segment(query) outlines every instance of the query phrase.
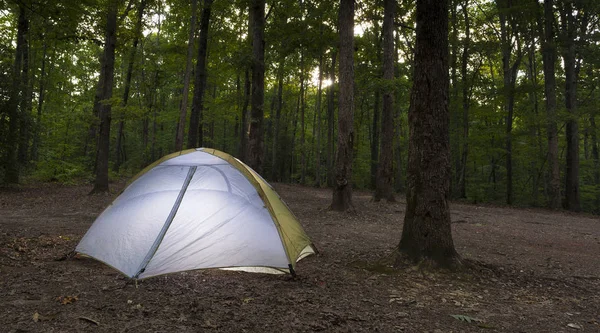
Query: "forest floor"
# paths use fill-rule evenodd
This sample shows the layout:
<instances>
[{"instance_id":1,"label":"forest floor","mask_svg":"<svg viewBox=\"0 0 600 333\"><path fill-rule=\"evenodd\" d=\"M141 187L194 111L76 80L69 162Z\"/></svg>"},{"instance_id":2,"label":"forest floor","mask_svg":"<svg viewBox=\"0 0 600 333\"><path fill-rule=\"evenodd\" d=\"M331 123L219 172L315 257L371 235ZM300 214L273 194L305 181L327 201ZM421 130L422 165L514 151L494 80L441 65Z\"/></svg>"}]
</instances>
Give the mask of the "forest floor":
<instances>
[{"instance_id":1,"label":"forest floor","mask_svg":"<svg viewBox=\"0 0 600 333\"><path fill-rule=\"evenodd\" d=\"M383 264L400 238L405 203L402 197L397 204L373 203L368 192L355 192L356 213L351 215L327 211L331 195L330 190L280 184L275 186L302 223L321 253L304 259L297 266L298 277L268 275L210 270L179 273L143 280L136 285L114 270L92 259L78 258L58 260L72 250L97 216L123 185L113 184L115 194L88 196L91 186L38 185L0 191L0 332L282 332L578 332L600 332L600 218L589 215L554 212L537 209L517 209L452 203L453 234L457 250L472 267L458 273L428 271L417 268L394 270Z\"/></svg>"}]
</instances>

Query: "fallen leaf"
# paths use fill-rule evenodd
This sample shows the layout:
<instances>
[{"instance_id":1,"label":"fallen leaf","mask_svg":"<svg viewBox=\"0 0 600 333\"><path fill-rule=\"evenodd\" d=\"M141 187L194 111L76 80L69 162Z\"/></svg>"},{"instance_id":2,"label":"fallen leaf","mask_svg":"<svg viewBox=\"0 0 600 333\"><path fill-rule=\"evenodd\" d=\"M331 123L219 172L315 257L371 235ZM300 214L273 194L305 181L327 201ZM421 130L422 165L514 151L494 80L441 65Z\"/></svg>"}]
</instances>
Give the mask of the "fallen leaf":
<instances>
[{"instance_id":1,"label":"fallen leaf","mask_svg":"<svg viewBox=\"0 0 600 333\"><path fill-rule=\"evenodd\" d=\"M60 296L55 299L58 301L62 304L65 305L73 303L77 301L78 301L78 296Z\"/></svg>"},{"instance_id":2,"label":"fallen leaf","mask_svg":"<svg viewBox=\"0 0 600 333\"><path fill-rule=\"evenodd\" d=\"M97 326L101 325L100 324L99 322L95 320L88 317L87 317L82 316L78 317L78 319L89 322L90 323L95 324Z\"/></svg>"}]
</instances>

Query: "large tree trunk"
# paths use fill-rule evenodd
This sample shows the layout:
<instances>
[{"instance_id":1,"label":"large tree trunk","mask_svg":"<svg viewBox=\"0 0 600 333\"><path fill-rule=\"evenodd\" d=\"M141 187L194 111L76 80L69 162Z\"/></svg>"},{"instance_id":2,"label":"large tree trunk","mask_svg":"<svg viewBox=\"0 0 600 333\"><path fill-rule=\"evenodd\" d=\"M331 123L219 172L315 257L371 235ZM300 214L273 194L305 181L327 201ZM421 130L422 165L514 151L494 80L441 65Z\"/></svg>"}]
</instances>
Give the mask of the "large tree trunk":
<instances>
[{"instance_id":1,"label":"large tree trunk","mask_svg":"<svg viewBox=\"0 0 600 333\"><path fill-rule=\"evenodd\" d=\"M119 0L110 0L108 4L108 9L105 39L104 50L101 62L101 67L98 88L99 96L95 100L97 104L93 108L97 110L100 122L99 127L97 152L96 157L96 174L94 186L90 194L97 193L108 192L109 188L109 180L108 176L109 160L110 129L111 115L111 104L106 102L111 99L113 87L115 58L117 18Z\"/></svg>"},{"instance_id":2,"label":"large tree trunk","mask_svg":"<svg viewBox=\"0 0 600 333\"><path fill-rule=\"evenodd\" d=\"M122 100L122 107L124 108L127 106L130 93L131 82L135 58L140 36L142 32L142 25L143 15L147 2L146 0L142 0L138 8L137 15L137 19L134 32L135 34L131 50L129 56ZM124 160L124 150L123 146L124 134L124 129L125 125L124 120L120 120L119 123L115 151L116 156L115 163L113 166L114 171L118 172Z\"/></svg>"},{"instance_id":3,"label":"large tree trunk","mask_svg":"<svg viewBox=\"0 0 600 333\"><path fill-rule=\"evenodd\" d=\"M4 182L8 184L19 184L19 178L18 143L19 145L19 121L20 117L19 112L19 97L24 95L26 82L21 82L22 77L21 75L24 64L24 52L26 52L29 26L25 5L21 3L19 6L19 13L17 27L17 41L12 76L12 82L11 93L8 103L8 108L9 124L6 153Z\"/></svg>"},{"instance_id":4,"label":"large tree trunk","mask_svg":"<svg viewBox=\"0 0 600 333\"><path fill-rule=\"evenodd\" d=\"M204 93L206 86L206 73L207 51L208 34L210 22L211 8L213 0L205 0L201 20L197 62L196 67L194 86L194 94L192 104L192 108L188 133L188 141L187 148L201 147L203 144L203 119L204 97Z\"/></svg>"},{"instance_id":5,"label":"large tree trunk","mask_svg":"<svg viewBox=\"0 0 600 333\"><path fill-rule=\"evenodd\" d=\"M394 102L393 84L394 76L394 38L393 34L394 28L394 16L396 4L396 0L384 0L384 7L383 36L383 78L386 83L383 98L383 107L381 129L381 150L379 159L376 189L374 197L375 202L385 198L389 202L395 202L393 190L393 154L394 132L394 118L393 114Z\"/></svg>"},{"instance_id":6,"label":"large tree trunk","mask_svg":"<svg viewBox=\"0 0 600 333\"><path fill-rule=\"evenodd\" d=\"M331 59L330 76L331 84L328 88L327 95L327 162L327 186L333 188L334 184L334 157L335 149L333 136L334 138L335 102L335 74L336 60L337 56L334 50L331 54Z\"/></svg>"},{"instance_id":7,"label":"large tree trunk","mask_svg":"<svg viewBox=\"0 0 600 333\"><path fill-rule=\"evenodd\" d=\"M463 11L465 26L465 30L464 47L462 55L461 71L462 83L462 106L463 110L462 119L463 132L462 139L462 149L460 167L459 181L458 185L460 198L466 198L466 175L468 152L469 120L469 95L468 74L467 70L468 66L470 42L470 20L468 12L468 0L465 1L462 7Z\"/></svg>"},{"instance_id":8,"label":"large tree trunk","mask_svg":"<svg viewBox=\"0 0 600 333\"><path fill-rule=\"evenodd\" d=\"M192 69L193 51L196 21L197 19L197 0L192 0L191 7L192 12L190 22L190 28L188 38L188 43L186 63L183 86L182 97L180 105L180 115L177 128L175 143L175 150L180 152L183 148L183 144L185 133L185 126L187 118L187 113L189 89L191 73Z\"/></svg>"},{"instance_id":9,"label":"large tree trunk","mask_svg":"<svg viewBox=\"0 0 600 333\"><path fill-rule=\"evenodd\" d=\"M263 129L264 107L264 73L265 69L264 58L265 3L265 0L252 0L250 10L252 13L253 24L250 25L253 27L253 36L252 40L253 50L252 77L252 90L251 109L248 139L247 160L248 165L258 173L262 173L263 153Z\"/></svg>"},{"instance_id":10,"label":"large tree trunk","mask_svg":"<svg viewBox=\"0 0 600 333\"><path fill-rule=\"evenodd\" d=\"M413 86L411 94L409 116L409 149L407 205L402 236L399 246L400 255L397 260L399 264L404 255L414 262L425 260L444 267L452 267L460 263L460 259L454 247L451 231L451 223L448 199L450 192L451 169L450 160L448 93L449 88L448 53L448 0L417 0L416 15L417 24L414 63Z\"/></svg>"},{"instance_id":11,"label":"large tree trunk","mask_svg":"<svg viewBox=\"0 0 600 333\"><path fill-rule=\"evenodd\" d=\"M338 123L338 147L336 152L335 179L335 185L332 200L331 209L337 211L343 211L354 210L352 202L352 173L353 151L353 140L354 78L354 64L353 60L354 46L354 0L341 0L339 12L340 55L339 74L340 85Z\"/></svg>"}]
</instances>

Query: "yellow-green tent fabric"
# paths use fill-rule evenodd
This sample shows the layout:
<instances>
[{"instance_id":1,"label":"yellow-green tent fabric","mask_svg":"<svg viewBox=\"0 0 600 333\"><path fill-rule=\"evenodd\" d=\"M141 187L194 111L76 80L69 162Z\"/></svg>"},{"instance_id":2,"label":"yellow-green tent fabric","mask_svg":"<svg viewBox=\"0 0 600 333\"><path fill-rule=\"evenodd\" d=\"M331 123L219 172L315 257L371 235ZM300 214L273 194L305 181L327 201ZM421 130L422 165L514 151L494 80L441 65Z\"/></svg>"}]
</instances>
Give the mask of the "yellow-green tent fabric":
<instances>
[{"instance_id":1,"label":"yellow-green tent fabric","mask_svg":"<svg viewBox=\"0 0 600 333\"><path fill-rule=\"evenodd\" d=\"M119 196L96 220L77 246L76 252L92 257L109 265L132 278L139 279L181 271L212 268L232 269L266 273L294 273L297 261L317 251L296 218L272 187L252 169L231 155L214 149L199 148L186 150L165 156L139 173Z\"/></svg>"}]
</instances>

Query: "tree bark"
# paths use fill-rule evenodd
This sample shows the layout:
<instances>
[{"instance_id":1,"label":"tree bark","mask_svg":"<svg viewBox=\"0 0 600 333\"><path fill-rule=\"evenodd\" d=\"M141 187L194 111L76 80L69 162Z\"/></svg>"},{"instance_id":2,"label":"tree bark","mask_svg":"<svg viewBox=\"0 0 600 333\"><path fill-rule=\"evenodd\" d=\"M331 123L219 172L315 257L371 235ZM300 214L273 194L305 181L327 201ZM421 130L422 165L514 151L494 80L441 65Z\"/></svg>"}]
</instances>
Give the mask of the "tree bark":
<instances>
[{"instance_id":1,"label":"tree bark","mask_svg":"<svg viewBox=\"0 0 600 333\"><path fill-rule=\"evenodd\" d=\"M271 180L275 181L279 181L280 179L277 156L278 150L278 146L280 126L281 113L283 104L283 82L284 74L285 56L281 55L280 56L278 67L277 78L278 86L277 90L276 109L275 120L273 134L273 139L271 169Z\"/></svg>"},{"instance_id":2,"label":"tree bark","mask_svg":"<svg viewBox=\"0 0 600 333\"><path fill-rule=\"evenodd\" d=\"M504 107L506 115L506 170L507 180L506 203L511 206L513 202L513 177L512 146L512 132L514 116L514 106L516 77L522 56L519 36L515 29L516 25L515 19L509 12L511 9L511 3L507 0L497 0L499 12L501 32L502 54L503 74ZM512 48L512 41L513 37L516 41L517 47L517 53L515 57L515 62L511 64Z\"/></svg>"},{"instance_id":3,"label":"tree bark","mask_svg":"<svg viewBox=\"0 0 600 333\"><path fill-rule=\"evenodd\" d=\"M306 167L306 158L305 135L306 128L305 115L305 81L304 58L304 50L301 48L300 65L300 103L301 131L300 136L300 140L301 164L301 174L300 183L305 185Z\"/></svg>"},{"instance_id":4,"label":"tree bark","mask_svg":"<svg viewBox=\"0 0 600 333\"><path fill-rule=\"evenodd\" d=\"M327 95L327 162L327 186L333 188L334 184L334 157L335 149L333 136L334 138L335 102L335 76L336 60L337 56L335 51L331 51L331 61L330 76L331 84L328 88Z\"/></svg>"},{"instance_id":5,"label":"tree bark","mask_svg":"<svg viewBox=\"0 0 600 333\"><path fill-rule=\"evenodd\" d=\"M353 59L354 45L354 0L341 0L339 12L340 50L340 63L339 67L340 87L338 119L338 146L336 154L335 177L335 185L332 200L331 209L335 211L345 211L354 210L352 199L352 173L353 151L353 140L354 78L354 63Z\"/></svg>"},{"instance_id":6,"label":"tree bark","mask_svg":"<svg viewBox=\"0 0 600 333\"><path fill-rule=\"evenodd\" d=\"M192 12L190 22L190 28L188 36L188 43L186 63L183 86L182 97L180 105L180 115L177 128L175 143L175 150L180 152L183 148L183 144L185 133L185 126L187 118L187 113L189 93L189 89L192 67L194 39L197 19L197 4L198 0L191 0L191 10Z\"/></svg>"},{"instance_id":7,"label":"tree bark","mask_svg":"<svg viewBox=\"0 0 600 333\"><path fill-rule=\"evenodd\" d=\"M394 84L394 23L396 0L384 0L384 7L383 36L383 78L385 83L385 87L383 97L383 107L381 129L381 148L378 166L377 184L374 198L375 202L384 199L388 202L395 202L393 187L393 160L394 126L394 118L393 114L394 104L394 94L393 90Z\"/></svg>"},{"instance_id":8,"label":"tree bark","mask_svg":"<svg viewBox=\"0 0 600 333\"><path fill-rule=\"evenodd\" d=\"M26 52L29 27L29 23L25 6L22 2L19 6L19 15L17 21L17 41L12 76L12 82L11 93L8 103L8 109L9 123L6 153L4 182L7 184L18 184L20 175L19 172L18 149L19 139L18 141L20 120L19 109L19 97L24 95L25 82L21 82L24 63L24 52Z\"/></svg>"},{"instance_id":9,"label":"tree bark","mask_svg":"<svg viewBox=\"0 0 600 333\"><path fill-rule=\"evenodd\" d=\"M576 107L577 85L578 75L576 67L576 46L575 41L577 33L576 22L573 12L574 8L572 2L565 2L561 8L561 18L563 47L562 54L564 62L565 78L565 105L569 117L566 122L566 142L567 140L565 191L565 208L572 211L580 211L579 174L579 125L578 121L579 115Z\"/></svg>"},{"instance_id":10,"label":"tree bark","mask_svg":"<svg viewBox=\"0 0 600 333\"><path fill-rule=\"evenodd\" d=\"M137 19L134 31L135 34L131 50L130 51L127 67L126 77L124 85L124 89L122 101L122 107L127 108L130 92L131 82L135 58L140 36L142 32L142 25L143 15L147 2L146 0L142 0L138 8L137 15ZM124 129L125 125L124 120L120 120L119 123L116 141L115 154L116 154L115 163L113 166L113 170L118 173L120 167L124 160L123 142L124 138Z\"/></svg>"},{"instance_id":11,"label":"tree bark","mask_svg":"<svg viewBox=\"0 0 600 333\"><path fill-rule=\"evenodd\" d=\"M596 123L595 117L593 114L590 118L591 135L592 145L592 156L594 168L594 183L598 189L600 187L600 161L599 144L597 135L598 131ZM595 212L600 214L600 190L596 190L595 208Z\"/></svg>"},{"instance_id":12,"label":"tree bark","mask_svg":"<svg viewBox=\"0 0 600 333\"><path fill-rule=\"evenodd\" d=\"M371 181L370 186L377 188L376 187L377 177L377 170L379 154L379 144L380 140L379 136L380 132L380 111L379 102L381 97L379 88L377 87L374 95L374 99L373 114L371 126L371 161L370 165L371 169Z\"/></svg>"},{"instance_id":13,"label":"tree bark","mask_svg":"<svg viewBox=\"0 0 600 333\"><path fill-rule=\"evenodd\" d=\"M315 117L316 121L316 142L317 140L315 151L315 186L320 188L321 184L321 122L321 111L322 93L323 71L323 52L319 56L319 73L317 93L317 97L315 109L316 115Z\"/></svg>"},{"instance_id":14,"label":"tree bark","mask_svg":"<svg viewBox=\"0 0 600 333\"><path fill-rule=\"evenodd\" d=\"M96 103L93 108L97 110L100 122L99 127L97 152L96 157L96 174L94 186L90 194L95 193L109 192L109 180L108 176L110 135L111 107L109 101L112 97L114 74L116 40L117 16L119 0L110 0L108 4L107 21L105 31L105 39L104 50L101 62L101 68L98 86L100 95L95 99Z\"/></svg>"},{"instance_id":15,"label":"tree bark","mask_svg":"<svg viewBox=\"0 0 600 333\"><path fill-rule=\"evenodd\" d=\"M24 43L22 50L22 61L21 78L20 82L21 86L20 108L19 123L20 121L19 129L18 162L21 166L26 166L28 161L29 142L31 119L30 120L32 94L33 86L31 85L33 80L30 80L29 68L30 66L30 48L31 46L29 42L29 20L27 17L27 27L25 33Z\"/></svg>"},{"instance_id":16,"label":"tree bark","mask_svg":"<svg viewBox=\"0 0 600 333\"><path fill-rule=\"evenodd\" d=\"M450 160L448 92L449 88L448 53L448 0L417 0L416 15L416 41L414 61L413 88L411 94L409 116L409 149L407 205L397 264L401 263L403 256L416 263L424 260L443 267L453 267L460 264L460 258L454 247L451 231L450 213L448 199L450 192L451 169Z\"/></svg>"},{"instance_id":17,"label":"tree bark","mask_svg":"<svg viewBox=\"0 0 600 333\"><path fill-rule=\"evenodd\" d=\"M542 41L542 53L544 80L544 90L546 99L545 103L547 123L546 122L547 131L548 151L547 155L548 175L548 207L552 209L559 209L561 205L560 198L560 177L558 147L557 108L556 85L555 65L556 61L556 45L554 41L554 11L553 0L544 0L544 20L538 13L538 24L539 36ZM538 1L535 0L537 6Z\"/></svg>"},{"instance_id":18,"label":"tree bark","mask_svg":"<svg viewBox=\"0 0 600 333\"><path fill-rule=\"evenodd\" d=\"M31 152L31 159L34 161L38 161L39 156L38 153L39 152L40 136L42 128L41 123L42 120L43 106L45 95L46 73L47 49L47 41L44 37L43 45L41 69L39 87L38 93L37 114L35 123L35 127L33 140Z\"/></svg>"},{"instance_id":19,"label":"tree bark","mask_svg":"<svg viewBox=\"0 0 600 333\"><path fill-rule=\"evenodd\" d=\"M188 133L188 148L202 147L204 143L203 140L203 120L204 98L204 94L206 86L206 71L208 35L210 23L211 8L213 0L205 0L201 19L198 52L195 76L194 85L194 94L192 104L192 108Z\"/></svg>"},{"instance_id":20,"label":"tree bark","mask_svg":"<svg viewBox=\"0 0 600 333\"><path fill-rule=\"evenodd\" d=\"M469 106L470 102L469 100L468 71L468 66L470 42L470 20L468 10L468 0L465 1L462 7L465 25L465 30L464 47L462 55L461 69L462 85L462 106L463 110L462 119L463 132L462 139L462 148L460 168L459 183L458 185L460 198L467 198L466 189L466 175L468 152L469 147L468 143L469 129Z\"/></svg>"},{"instance_id":21,"label":"tree bark","mask_svg":"<svg viewBox=\"0 0 600 333\"><path fill-rule=\"evenodd\" d=\"M252 74L252 88L251 109L248 139L247 160L248 165L258 173L262 173L263 155L263 135L264 101L264 74L265 70L264 57L265 4L265 0L252 0L250 10L252 13L253 24L250 25L253 27L252 41L253 51Z\"/></svg>"}]
</instances>

